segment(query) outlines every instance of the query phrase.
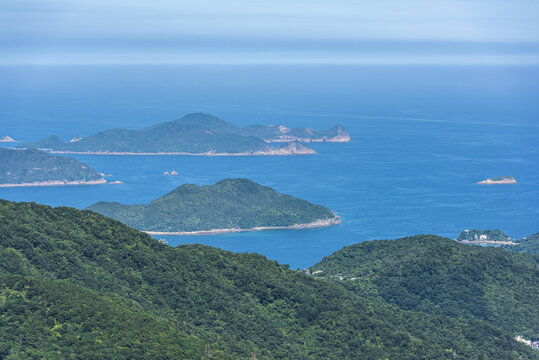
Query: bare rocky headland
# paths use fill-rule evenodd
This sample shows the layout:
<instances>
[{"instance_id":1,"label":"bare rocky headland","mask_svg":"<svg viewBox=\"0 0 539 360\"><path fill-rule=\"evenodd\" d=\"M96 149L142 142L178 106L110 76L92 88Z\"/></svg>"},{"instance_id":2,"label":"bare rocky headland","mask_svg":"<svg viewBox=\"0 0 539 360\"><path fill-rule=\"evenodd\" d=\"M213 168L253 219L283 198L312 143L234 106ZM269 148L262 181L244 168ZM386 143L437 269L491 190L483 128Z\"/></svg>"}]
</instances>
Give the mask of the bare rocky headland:
<instances>
[{"instance_id":1,"label":"bare rocky headland","mask_svg":"<svg viewBox=\"0 0 539 360\"><path fill-rule=\"evenodd\" d=\"M17 141L12 138L8 136L3 136L5 137L0 138L0 142L6 143L10 143L15 142Z\"/></svg>"},{"instance_id":2,"label":"bare rocky headland","mask_svg":"<svg viewBox=\"0 0 539 360\"><path fill-rule=\"evenodd\" d=\"M478 184L494 185L497 184L516 184L517 182L515 178L511 176L500 176L502 177L490 178L486 179L479 182L476 183Z\"/></svg>"},{"instance_id":3,"label":"bare rocky headland","mask_svg":"<svg viewBox=\"0 0 539 360\"><path fill-rule=\"evenodd\" d=\"M214 235L228 233L249 232L253 231L272 230L293 230L315 228L324 227L341 224L341 222L338 217L333 217L335 218L319 220L310 223L302 224L296 224L288 226L263 227L259 227L244 229L240 228L224 229L214 229L198 231L182 232L165 232L143 231L144 232L153 235L185 236L186 235Z\"/></svg>"}]
</instances>

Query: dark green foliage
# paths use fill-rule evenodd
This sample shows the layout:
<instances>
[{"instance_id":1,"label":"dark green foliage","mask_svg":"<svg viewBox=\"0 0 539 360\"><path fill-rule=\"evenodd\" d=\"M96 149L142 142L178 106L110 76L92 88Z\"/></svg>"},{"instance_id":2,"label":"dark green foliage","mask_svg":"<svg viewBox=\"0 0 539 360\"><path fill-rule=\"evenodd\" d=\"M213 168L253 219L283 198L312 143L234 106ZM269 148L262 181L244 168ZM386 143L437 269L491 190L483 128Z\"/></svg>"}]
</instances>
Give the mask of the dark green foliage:
<instances>
[{"instance_id":1,"label":"dark green foliage","mask_svg":"<svg viewBox=\"0 0 539 360\"><path fill-rule=\"evenodd\" d=\"M500 230L484 230L475 229L471 230L465 230L460 233L457 239L459 241L465 240L468 241L478 241L482 240L495 241L510 241L510 237ZM487 238L482 239L481 236L485 237Z\"/></svg>"},{"instance_id":2,"label":"dark green foliage","mask_svg":"<svg viewBox=\"0 0 539 360\"><path fill-rule=\"evenodd\" d=\"M312 267L312 271L324 270L319 276L330 277L338 274L344 278L341 283L360 294L398 306L403 309L450 316L482 319L514 335L525 335L526 338L539 336L539 284L538 269L539 257L531 255L512 252L497 248L463 245L451 240L431 235L423 235L391 241L373 241L361 243L344 248Z\"/></svg>"},{"instance_id":3,"label":"dark green foliage","mask_svg":"<svg viewBox=\"0 0 539 360\"><path fill-rule=\"evenodd\" d=\"M214 152L235 154L242 153L249 154L259 152L270 153L281 146L274 147L265 142L261 137L256 136L230 123L208 114L195 113L187 115L180 119L155 125L150 127L138 130L115 129L103 131L75 142L64 142L56 136L51 136L35 142L22 143L18 147L27 148L47 148L56 150L76 152L126 152L143 153L176 152L197 154ZM296 144L295 147L301 150L311 150L304 145Z\"/></svg>"},{"instance_id":4,"label":"dark green foliage","mask_svg":"<svg viewBox=\"0 0 539 360\"><path fill-rule=\"evenodd\" d=\"M88 209L118 220L128 225L142 230L167 232L194 231L216 229L229 229L238 228L247 229L257 227L286 226L309 223L319 220L332 219L336 217L331 210L288 195L281 194L274 190L246 179L225 179L213 185L200 187L192 184L187 184L179 187L170 193L153 201L147 205L124 205L117 203L100 202L92 205Z\"/></svg>"},{"instance_id":5,"label":"dark green foliage","mask_svg":"<svg viewBox=\"0 0 539 360\"><path fill-rule=\"evenodd\" d=\"M98 172L86 165L72 158L61 156L54 156L38 150L31 149L23 150L19 150L0 148L0 184L15 184L39 182L54 181L83 181L98 180L103 178Z\"/></svg>"},{"instance_id":6,"label":"dark green foliage","mask_svg":"<svg viewBox=\"0 0 539 360\"><path fill-rule=\"evenodd\" d=\"M85 288L64 282L17 276L0 276L0 359L59 359L68 358L91 359L202 359L204 345L202 341L179 330L168 321L146 312L136 303L112 296L105 296Z\"/></svg>"},{"instance_id":7,"label":"dark green foliage","mask_svg":"<svg viewBox=\"0 0 539 360\"><path fill-rule=\"evenodd\" d=\"M511 336L479 320L454 319L400 310L394 306L366 301L341 286L322 281L285 267L256 254L236 254L205 246L190 245L174 248L164 245L147 235L95 213L67 208L52 208L32 203L14 203L0 200L0 273L46 278L56 285L50 285L52 294L42 295L42 300L19 305L19 323L10 322L13 334L33 333L21 324L36 321L38 330L50 316L36 317L31 310L49 302L51 311L78 309L75 303L62 303L62 297L79 290L68 290L67 281L97 291L104 301L120 297L119 306L136 312L127 324L116 324L119 334L129 337L142 319L161 328L162 338L149 338L140 345L151 351L161 345L163 352L174 353L174 348L166 344L172 337L167 329L176 327L196 336L192 338L181 335L180 349L188 354L198 342L197 338L210 345L216 359L228 358L241 359L254 351L260 359L451 359L453 348L462 359L486 358L491 359L537 359L532 350L514 341ZM62 354L70 353L72 345L62 343L42 344L44 350L57 344ZM125 341L136 341L136 339L111 338L111 352ZM59 322L72 324L68 339L77 334L78 319ZM0 352L14 348L13 341L0 339ZM115 309L102 306L103 312L98 316L115 318ZM112 327L90 327L98 332L114 331ZM19 290L10 282L4 288ZM130 306L132 301L138 303L144 312L135 305ZM170 320L167 326L160 318ZM83 298L85 289L80 289Z\"/></svg>"},{"instance_id":8,"label":"dark green foliage","mask_svg":"<svg viewBox=\"0 0 539 360\"><path fill-rule=\"evenodd\" d=\"M503 245L500 247L510 250L521 252L525 252L533 254L539 254L539 233L536 233L524 238L517 240L512 240L518 244L516 245Z\"/></svg>"}]
</instances>

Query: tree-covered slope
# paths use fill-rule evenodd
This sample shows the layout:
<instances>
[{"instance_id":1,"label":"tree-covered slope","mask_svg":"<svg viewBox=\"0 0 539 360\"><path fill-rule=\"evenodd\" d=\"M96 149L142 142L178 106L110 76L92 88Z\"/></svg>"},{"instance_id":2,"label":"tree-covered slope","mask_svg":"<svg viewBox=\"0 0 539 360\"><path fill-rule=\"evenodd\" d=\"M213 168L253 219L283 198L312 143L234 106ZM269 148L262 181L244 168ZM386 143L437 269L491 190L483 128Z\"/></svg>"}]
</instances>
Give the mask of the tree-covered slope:
<instances>
[{"instance_id":1,"label":"tree-covered slope","mask_svg":"<svg viewBox=\"0 0 539 360\"><path fill-rule=\"evenodd\" d=\"M16 275L0 275L0 358L8 360L13 359L64 359L71 358L94 359L200 359L204 343L200 340L181 331L169 321L144 311L137 303L113 296L106 296L83 287L60 281L54 281Z\"/></svg>"},{"instance_id":2,"label":"tree-covered slope","mask_svg":"<svg viewBox=\"0 0 539 360\"><path fill-rule=\"evenodd\" d=\"M19 150L0 148L0 185L5 184L16 184L59 181L62 182L80 182L104 180L102 176L96 171L90 167L72 158L61 156L55 156L33 149Z\"/></svg>"},{"instance_id":3,"label":"tree-covered slope","mask_svg":"<svg viewBox=\"0 0 539 360\"><path fill-rule=\"evenodd\" d=\"M333 220L335 216L332 211L322 206L313 204L307 201L279 193L271 188L263 186L247 179L225 179L213 185L201 186L186 184L146 205L124 205L117 203L99 202L89 207L88 209L118 220L128 225L141 230L161 232L182 232L218 229L248 229L258 227L276 227L310 223L320 220Z\"/></svg>"},{"instance_id":4,"label":"tree-covered slope","mask_svg":"<svg viewBox=\"0 0 539 360\"><path fill-rule=\"evenodd\" d=\"M370 241L346 247L327 257L310 269L314 271L324 271L317 276L329 277L340 276L344 285L358 293L377 298L406 310L413 310L456 317L473 317L487 321L511 333L535 337L539 337L539 257L508 251L498 248L463 245L451 240L431 235L423 235L396 240Z\"/></svg>"},{"instance_id":5,"label":"tree-covered slope","mask_svg":"<svg viewBox=\"0 0 539 360\"><path fill-rule=\"evenodd\" d=\"M310 277L298 271L292 271L262 256L254 254L236 254L209 247L192 245L175 248L164 245L147 235L95 213L67 208L52 208L32 203L15 203L0 200L0 272L71 282L108 296L118 296L139 303L142 308L168 320L180 329L191 329L215 350L214 358L247 358L253 351L261 359L449 359L455 350L461 358L516 359L537 359L532 350L514 341L511 336L479 320L454 319L400 310L393 306L371 303L337 285ZM114 312L104 309L104 316L114 316Z\"/></svg>"},{"instance_id":6,"label":"tree-covered slope","mask_svg":"<svg viewBox=\"0 0 539 360\"><path fill-rule=\"evenodd\" d=\"M502 245L502 247L506 249L520 252L524 252L534 254L539 254L539 233L536 233L524 238L516 240L512 240L517 244L515 245Z\"/></svg>"},{"instance_id":7,"label":"tree-covered slope","mask_svg":"<svg viewBox=\"0 0 539 360\"><path fill-rule=\"evenodd\" d=\"M255 136L256 132L245 131L241 128L209 114L195 113L187 115L180 119L159 124L139 130L116 129L106 130L73 142L65 142L53 135L38 141L21 143L18 147L25 148L35 148L50 149L55 151L76 152L127 153L178 153L201 154L243 154L266 155L299 154L311 154L315 152L308 147L299 143L291 143L275 146L270 145L261 136ZM341 128L329 130L329 135L346 132L345 128Z\"/></svg>"}]
</instances>

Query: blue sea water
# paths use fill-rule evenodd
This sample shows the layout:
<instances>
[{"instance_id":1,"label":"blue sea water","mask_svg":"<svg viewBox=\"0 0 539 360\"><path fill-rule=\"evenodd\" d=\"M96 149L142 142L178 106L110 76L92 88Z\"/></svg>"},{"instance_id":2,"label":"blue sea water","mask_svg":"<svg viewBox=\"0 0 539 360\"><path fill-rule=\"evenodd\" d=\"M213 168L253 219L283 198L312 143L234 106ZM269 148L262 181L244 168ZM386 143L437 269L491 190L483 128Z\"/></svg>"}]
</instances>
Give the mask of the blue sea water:
<instances>
[{"instance_id":1,"label":"blue sea water","mask_svg":"<svg viewBox=\"0 0 539 360\"><path fill-rule=\"evenodd\" d=\"M371 239L391 239L409 235L431 233L454 238L463 228L502 229L515 239L539 231L539 71L538 67L440 67L222 66L96 67L74 66L12 67L0 67L0 137L8 135L18 140L33 140L52 134L68 139L76 135L84 136L110 128L140 128L179 117L190 112L207 112L242 126L250 124L276 124L328 128L339 122L350 130L352 142L342 144L312 144L318 154L311 156L257 157L141 156L75 155L79 159L124 184L91 186L1 188L0 198L82 208L101 200L129 203L146 203L185 183L212 184L226 177L246 177L283 192L332 208L342 217L342 225L317 229L228 234L209 236L164 237L172 244L201 243L237 252L256 252L295 268L310 266L344 246ZM499 175L513 175L519 184L507 186L480 186L474 182ZM162 176L163 171L178 170L179 176Z\"/></svg>"}]
</instances>

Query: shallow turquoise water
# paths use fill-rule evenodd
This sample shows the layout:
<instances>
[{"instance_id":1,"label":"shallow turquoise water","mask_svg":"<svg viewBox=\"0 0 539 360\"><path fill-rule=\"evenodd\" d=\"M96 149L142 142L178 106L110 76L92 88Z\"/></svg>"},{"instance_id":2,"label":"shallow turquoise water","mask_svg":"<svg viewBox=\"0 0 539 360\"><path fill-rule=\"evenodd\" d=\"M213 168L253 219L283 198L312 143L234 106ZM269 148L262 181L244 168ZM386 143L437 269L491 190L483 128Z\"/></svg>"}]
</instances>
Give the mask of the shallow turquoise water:
<instances>
[{"instance_id":1,"label":"shallow turquoise water","mask_svg":"<svg viewBox=\"0 0 539 360\"><path fill-rule=\"evenodd\" d=\"M453 237L466 228L500 228L515 238L539 231L539 110L534 98L539 87L534 80L539 73L537 68L386 68L252 67L144 68L72 67L0 68L0 76L5 80L0 85L0 136L9 135L19 140L31 140L54 133L66 138L115 127L138 128L178 117L190 111L206 111L238 124L267 123L324 128L340 123L349 128L353 141L345 144L313 144L319 154L312 156L263 157L117 156L80 155L74 156L125 184L90 186L18 188L0 189L0 198L83 208L99 200L133 203L146 203L184 183L210 184L226 177L246 177L284 192L324 205L338 212L344 221L342 225L319 229L228 234L212 236L166 237L170 244L202 243L238 252L257 252L296 268L309 266L344 246L366 240L430 233ZM510 186L479 186L474 182L497 175L514 175L520 183ZM179 176L162 176L163 171L178 170Z\"/></svg>"}]
</instances>

